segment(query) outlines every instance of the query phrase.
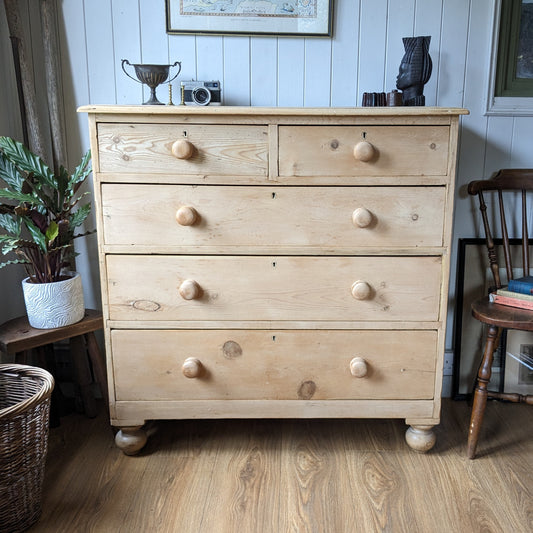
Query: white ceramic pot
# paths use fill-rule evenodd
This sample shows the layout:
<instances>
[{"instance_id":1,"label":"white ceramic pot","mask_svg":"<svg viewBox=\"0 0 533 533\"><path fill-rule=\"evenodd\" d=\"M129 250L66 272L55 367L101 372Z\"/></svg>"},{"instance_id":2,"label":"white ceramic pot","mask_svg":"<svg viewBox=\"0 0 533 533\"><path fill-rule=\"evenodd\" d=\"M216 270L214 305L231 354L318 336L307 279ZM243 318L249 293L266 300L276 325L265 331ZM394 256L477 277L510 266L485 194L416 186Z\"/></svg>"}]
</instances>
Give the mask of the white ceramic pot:
<instances>
[{"instance_id":1,"label":"white ceramic pot","mask_svg":"<svg viewBox=\"0 0 533 533\"><path fill-rule=\"evenodd\" d=\"M82 284L80 275L76 272L66 272L73 277L57 282L36 284L28 282L29 278L23 279L22 284L26 308L29 322L32 327L40 329L48 329L60 327L76 323L83 318L85 309Z\"/></svg>"}]
</instances>

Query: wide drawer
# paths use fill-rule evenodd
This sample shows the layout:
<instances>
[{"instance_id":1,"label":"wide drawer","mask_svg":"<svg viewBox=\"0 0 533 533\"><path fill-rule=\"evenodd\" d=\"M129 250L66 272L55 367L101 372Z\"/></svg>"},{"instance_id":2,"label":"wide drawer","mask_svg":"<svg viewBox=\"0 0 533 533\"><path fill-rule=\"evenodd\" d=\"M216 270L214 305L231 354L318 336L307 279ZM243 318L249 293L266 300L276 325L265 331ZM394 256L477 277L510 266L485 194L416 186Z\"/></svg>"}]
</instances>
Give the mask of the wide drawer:
<instances>
[{"instance_id":1,"label":"wide drawer","mask_svg":"<svg viewBox=\"0 0 533 533\"><path fill-rule=\"evenodd\" d=\"M112 330L111 336L115 393L117 401L224 399L240 400L275 399L302 400L345 399L432 399L434 389L437 335L435 331L342 331L284 330L280 331L248 330L169 331L165 330ZM183 364L187 360L188 378L183 374Z\"/></svg>"},{"instance_id":2,"label":"wide drawer","mask_svg":"<svg viewBox=\"0 0 533 533\"><path fill-rule=\"evenodd\" d=\"M321 187L140 185L103 183L102 188L103 234L105 243L113 245L137 245L156 248L189 247L196 250L227 246L250 249L290 247L346 250L360 247L385 248L442 246L445 187Z\"/></svg>"},{"instance_id":3,"label":"wide drawer","mask_svg":"<svg viewBox=\"0 0 533 533\"><path fill-rule=\"evenodd\" d=\"M243 175L266 176L268 172L268 135L266 126L219 125L163 124L99 123L98 131L99 171L113 173L138 173L161 174L168 173L210 175ZM191 153L189 158L180 159L173 154L173 147L177 141L190 143Z\"/></svg>"},{"instance_id":4,"label":"wide drawer","mask_svg":"<svg viewBox=\"0 0 533 533\"><path fill-rule=\"evenodd\" d=\"M281 177L308 176L400 176L446 175L448 170L449 126L279 126L279 173ZM359 151L354 154L356 146Z\"/></svg>"},{"instance_id":5,"label":"wide drawer","mask_svg":"<svg viewBox=\"0 0 533 533\"><path fill-rule=\"evenodd\" d=\"M265 320L295 321L300 320L319 320L340 321L355 320L436 321L439 315L441 260L439 256L393 257L362 257L212 256L107 255L106 259L110 318L117 320L200 320L213 321L236 320L240 321Z\"/></svg>"}]
</instances>

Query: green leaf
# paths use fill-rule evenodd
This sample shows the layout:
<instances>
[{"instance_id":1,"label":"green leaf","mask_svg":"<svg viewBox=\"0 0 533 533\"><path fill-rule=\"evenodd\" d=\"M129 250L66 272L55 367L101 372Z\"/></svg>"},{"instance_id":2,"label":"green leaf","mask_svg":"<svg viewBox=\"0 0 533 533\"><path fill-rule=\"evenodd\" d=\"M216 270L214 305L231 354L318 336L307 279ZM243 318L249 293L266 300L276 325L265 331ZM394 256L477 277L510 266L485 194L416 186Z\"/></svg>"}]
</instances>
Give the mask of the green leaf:
<instances>
[{"instance_id":1,"label":"green leaf","mask_svg":"<svg viewBox=\"0 0 533 533\"><path fill-rule=\"evenodd\" d=\"M81 225L85 221L91 210L91 204L86 204L79 207L72 215L70 220L70 224L71 230Z\"/></svg>"},{"instance_id":2,"label":"green leaf","mask_svg":"<svg viewBox=\"0 0 533 533\"><path fill-rule=\"evenodd\" d=\"M57 237L59 233L59 229L58 225L55 221L51 221L46 231L45 236L48 243L54 241Z\"/></svg>"},{"instance_id":3,"label":"green leaf","mask_svg":"<svg viewBox=\"0 0 533 533\"><path fill-rule=\"evenodd\" d=\"M0 137L0 149L8 160L19 170L24 172L33 174L42 180L42 182L51 187L56 188L55 178L53 173L49 167L36 155L21 143L9 137Z\"/></svg>"},{"instance_id":4,"label":"green leaf","mask_svg":"<svg viewBox=\"0 0 533 533\"><path fill-rule=\"evenodd\" d=\"M39 248L43 253L47 253L47 244L46 237L32 221L24 217L24 222L29 231L34 243L38 245Z\"/></svg>"},{"instance_id":5,"label":"green leaf","mask_svg":"<svg viewBox=\"0 0 533 533\"><path fill-rule=\"evenodd\" d=\"M12 191L8 189L0 189L0 198L11 199L16 200L20 203L27 202L33 205L34 204L41 205L39 199L34 196L15 191Z\"/></svg>"},{"instance_id":6,"label":"green leaf","mask_svg":"<svg viewBox=\"0 0 533 533\"><path fill-rule=\"evenodd\" d=\"M21 230L21 223L20 219L13 216L9 214L0 214L0 226L10 234L19 237ZM0 234L0 238L2 237Z\"/></svg>"},{"instance_id":7,"label":"green leaf","mask_svg":"<svg viewBox=\"0 0 533 533\"><path fill-rule=\"evenodd\" d=\"M6 266L16 264L27 264L31 263L27 260L15 259L16 260L12 260L2 263L0 263L0 269Z\"/></svg>"},{"instance_id":8,"label":"green leaf","mask_svg":"<svg viewBox=\"0 0 533 533\"><path fill-rule=\"evenodd\" d=\"M76 168L70 179L69 187L73 190L75 185L83 183L92 171L89 165L91 158L91 152L89 149L83 157L80 163Z\"/></svg>"},{"instance_id":9,"label":"green leaf","mask_svg":"<svg viewBox=\"0 0 533 533\"><path fill-rule=\"evenodd\" d=\"M24 181L24 177L9 160L5 157L0 150L0 178L12 189L18 192L21 192Z\"/></svg>"}]
</instances>

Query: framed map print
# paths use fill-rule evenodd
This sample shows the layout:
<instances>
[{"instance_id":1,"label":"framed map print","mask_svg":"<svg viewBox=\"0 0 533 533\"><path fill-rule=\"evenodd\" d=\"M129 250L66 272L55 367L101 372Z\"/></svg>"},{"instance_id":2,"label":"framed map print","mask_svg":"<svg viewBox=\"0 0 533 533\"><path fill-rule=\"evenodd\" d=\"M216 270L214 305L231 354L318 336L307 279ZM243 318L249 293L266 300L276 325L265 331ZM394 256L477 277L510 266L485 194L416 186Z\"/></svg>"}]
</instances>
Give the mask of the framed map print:
<instances>
[{"instance_id":1,"label":"framed map print","mask_svg":"<svg viewBox=\"0 0 533 533\"><path fill-rule=\"evenodd\" d=\"M167 33L186 34L245 34L319 36L332 36L332 0L166 0L166 17Z\"/></svg>"}]
</instances>

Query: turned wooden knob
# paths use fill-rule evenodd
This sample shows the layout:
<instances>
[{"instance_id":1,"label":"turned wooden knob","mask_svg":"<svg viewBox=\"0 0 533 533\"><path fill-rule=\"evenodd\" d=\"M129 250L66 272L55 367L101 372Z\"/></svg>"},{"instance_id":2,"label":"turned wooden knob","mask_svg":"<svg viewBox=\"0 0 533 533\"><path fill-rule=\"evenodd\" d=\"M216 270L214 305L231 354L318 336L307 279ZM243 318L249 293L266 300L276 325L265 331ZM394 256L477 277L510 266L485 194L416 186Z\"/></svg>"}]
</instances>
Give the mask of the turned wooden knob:
<instances>
[{"instance_id":1,"label":"turned wooden knob","mask_svg":"<svg viewBox=\"0 0 533 533\"><path fill-rule=\"evenodd\" d=\"M201 293L201 289L197 282L193 280L187 279L182 282L179 287L178 291L182 298L186 300L191 300L195 299L199 297Z\"/></svg>"},{"instance_id":2,"label":"turned wooden knob","mask_svg":"<svg viewBox=\"0 0 533 533\"><path fill-rule=\"evenodd\" d=\"M179 139L173 143L171 150L173 155L177 158L182 160L186 160L191 158L194 152L194 145L187 140L183 139Z\"/></svg>"},{"instance_id":3,"label":"turned wooden knob","mask_svg":"<svg viewBox=\"0 0 533 533\"><path fill-rule=\"evenodd\" d=\"M193 357L188 357L184 362L182 366L182 372L185 377L190 378L197 378L202 374L203 370L203 366L200 360Z\"/></svg>"},{"instance_id":4,"label":"turned wooden knob","mask_svg":"<svg viewBox=\"0 0 533 533\"><path fill-rule=\"evenodd\" d=\"M358 280L353 283L351 288L351 292L353 297L358 300L365 300L369 298L371 294L371 288L368 283L364 281Z\"/></svg>"},{"instance_id":5,"label":"turned wooden knob","mask_svg":"<svg viewBox=\"0 0 533 533\"><path fill-rule=\"evenodd\" d=\"M189 206L181 206L176 212L175 218L178 223L183 226L192 226L197 221L198 217L198 213L193 207Z\"/></svg>"},{"instance_id":6,"label":"turned wooden knob","mask_svg":"<svg viewBox=\"0 0 533 533\"><path fill-rule=\"evenodd\" d=\"M367 227L371 224L373 216L371 212L365 208L358 208L353 211L352 217L353 225L363 228Z\"/></svg>"},{"instance_id":7,"label":"turned wooden knob","mask_svg":"<svg viewBox=\"0 0 533 533\"><path fill-rule=\"evenodd\" d=\"M359 161L366 162L370 161L374 157L375 153L375 149L373 145L367 141L361 141L355 145L353 152L354 157Z\"/></svg>"},{"instance_id":8,"label":"turned wooden knob","mask_svg":"<svg viewBox=\"0 0 533 533\"><path fill-rule=\"evenodd\" d=\"M365 377L368 372L368 367L366 362L364 358L360 357L354 357L350 362L350 371L353 376L359 378Z\"/></svg>"}]
</instances>

